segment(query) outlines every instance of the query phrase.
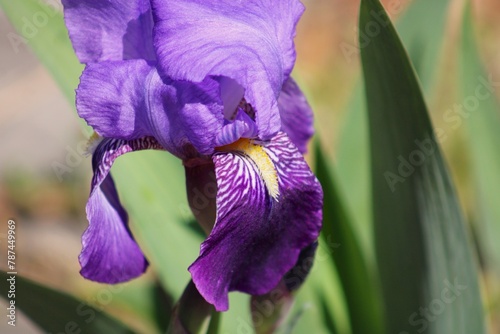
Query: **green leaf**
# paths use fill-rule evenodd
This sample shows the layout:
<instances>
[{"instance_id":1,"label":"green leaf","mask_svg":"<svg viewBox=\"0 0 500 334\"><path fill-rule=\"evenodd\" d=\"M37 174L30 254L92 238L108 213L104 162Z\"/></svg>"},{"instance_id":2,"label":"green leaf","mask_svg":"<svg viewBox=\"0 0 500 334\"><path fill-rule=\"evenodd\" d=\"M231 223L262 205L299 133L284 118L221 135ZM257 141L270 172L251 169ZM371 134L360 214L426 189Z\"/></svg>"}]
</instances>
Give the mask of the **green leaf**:
<instances>
[{"instance_id":1,"label":"green leaf","mask_svg":"<svg viewBox=\"0 0 500 334\"><path fill-rule=\"evenodd\" d=\"M0 293L2 297L9 301L8 307L15 306L16 314L20 309L32 320L45 331L57 333L78 332L83 334L87 333L91 334L98 333L133 333L133 331L108 315L71 296L43 286L17 275L13 281L8 281L12 276L0 270ZM14 282L15 289L15 297L8 296L12 282Z\"/></svg>"},{"instance_id":2,"label":"green leaf","mask_svg":"<svg viewBox=\"0 0 500 334\"><path fill-rule=\"evenodd\" d=\"M464 123L467 134L467 143L469 147L475 189L476 205L474 214L480 240L479 245L484 253L487 267L500 276L500 244L497 239L500 234L500 207L498 203L498 189L500 189L500 178L498 177L500 169L500 155L499 151L500 143L500 117L499 113L500 107L496 98L498 92L499 80L491 74L487 74L480 59L475 41L472 13L470 2L465 10L463 19L461 48L459 52L460 56L460 66L462 99L459 104L461 108L461 114L456 110L448 116L447 130L459 128Z\"/></svg>"},{"instance_id":3,"label":"green leaf","mask_svg":"<svg viewBox=\"0 0 500 334\"><path fill-rule=\"evenodd\" d=\"M220 312L216 312L214 311L209 324L206 334L218 334L219 332L220 325L221 321L221 316L222 316Z\"/></svg>"},{"instance_id":4,"label":"green leaf","mask_svg":"<svg viewBox=\"0 0 500 334\"><path fill-rule=\"evenodd\" d=\"M105 307L105 311L110 314L117 315L122 320L129 324L138 324L140 331L147 331L151 333L165 333L170 319L167 315L171 312L174 302L171 296L169 296L159 283L147 276L143 276L139 278L125 283L116 285L105 285L96 283L92 284L84 291L78 292L82 299L91 300L97 304L97 307ZM104 305L100 300L105 293L109 296L110 291L113 297L105 301L108 304Z\"/></svg>"},{"instance_id":5,"label":"green leaf","mask_svg":"<svg viewBox=\"0 0 500 334\"><path fill-rule=\"evenodd\" d=\"M345 207L352 219L353 227L353 231L359 239L361 249L369 265L373 266L374 262L373 228L369 186L370 188L370 181L368 137L368 124L366 113L366 107L360 83L354 91L352 100L347 108L344 123L340 133L335 169L338 175L338 190L345 202Z\"/></svg>"},{"instance_id":6,"label":"green leaf","mask_svg":"<svg viewBox=\"0 0 500 334\"><path fill-rule=\"evenodd\" d=\"M412 66L397 34L378 0L362 0L360 11L360 31L374 22L371 12L375 11L381 15L380 31L361 52L369 121L370 137L372 192L377 256L386 307L387 333L397 333L403 331L437 333L485 333L475 260L472 255L461 211L446 167L434 134L423 97Z\"/></svg>"},{"instance_id":7,"label":"green leaf","mask_svg":"<svg viewBox=\"0 0 500 334\"><path fill-rule=\"evenodd\" d=\"M190 278L187 268L197 258L202 237L187 223L192 219L185 194L185 186L181 161L168 153L147 151L131 153L117 160L112 170L121 198L130 215L131 221L131 226L135 236L153 267L157 271L161 281L168 292L172 295L175 300L179 298Z\"/></svg>"},{"instance_id":8,"label":"green leaf","mask_svg":"<svg viewBox=\"0 0 500 334\"><path fill-rule=\"evenodd\" d=\"M384 333L382 321L382 306L381 297L378 293L378 285L376 275L371 272L363 255L359 242L353 229L352 223L345 209L334 182L333 173L324 156L319 143L318 142L315 150L316 162L316 174L322 185L324 193L323 223L322 238L329 245L333 245L332 257L340 278L349 312L352 331L354 333ZM371 284L365 284L368 280Z\"/></svg>"},{"instance_id":9,"label":"green leaf","mask_svg":"<svg viewBox=\"0 0 500 334\"><path fill-rule=\"evenodd\" d=\"M250 308L249 295L238 292L231 292L229 295L229 311L220 314L220 319L218 319L218 328L220 333L231 333L238 332L247 333L252 333L253 330L252 325L252 320L250 314Z\"/></svg>"},{"instance_id":10,"label":"green leaf","mask_svg":"<svg viewBox=\"0 0 500 334\"><path fill-rule=\"evenodd\" d=\"M320 239L313 266L305 282L300 288L296 296L296 302L290 313L291 317L289 324L283 325L284 333L307 333L324 334L339 333L346 334L351 332L349 317L346 301L342 292L342 286L336 270L331 259L331 252L336 250Z\"/></svg>"},{"instance_id":11,"label":"green leaf","mask_svg":"<svg viewBox=\"0 0 500 334\"><path fill-rule=\"evenodd\" d=\"M365 104L361 84L354 89L351 101L347 106L345 119L339 137L339 144L337 148L336 170L338 175L338 186L340 194L345 198L345 204L353 223L353 230L359 238L364 256L367 260L369 265L373 265L373 233L370 192L369 194L370 182L368 124ZM440 73L437 69L439 68L445 34L445 26L450 0L418 0L411 3L397 23L402 40L407 47L408 53L413 63L418 65L416 69L425 90L427 97L431 97L436 82ZM394 1L390 2L392 15L400 14L404 7L404 2ZM376 22L376 15L372 15L374 22ZM425 24L421 24L423 18L425 18Z\"/></svg>"}]
</instances>

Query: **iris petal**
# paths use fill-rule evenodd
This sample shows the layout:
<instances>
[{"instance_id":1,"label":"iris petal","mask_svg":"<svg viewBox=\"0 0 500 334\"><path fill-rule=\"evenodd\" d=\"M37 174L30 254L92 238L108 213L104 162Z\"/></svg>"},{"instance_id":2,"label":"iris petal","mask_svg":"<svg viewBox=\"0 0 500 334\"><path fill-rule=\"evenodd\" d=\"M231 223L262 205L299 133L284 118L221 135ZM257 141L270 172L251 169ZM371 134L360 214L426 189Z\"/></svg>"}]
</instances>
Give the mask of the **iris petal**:
<instances>
[{"instance_id":1,"label":"iris petal","mask_svg":"<svg viewBox=\"0 0 500 334\"><path fill-rule=\"evenodd\" d=\"M88 63L108 60L145 59L151 61L156 59L152 44L153 19L149 0L131 0L127 1L111 0L62 0L66 25L74 48L79 59L83 63Z\"/></svg>"},{"instance_id":2,"label":"iris petal","mask_svg":"<svg viewBox=\"0 0 500 334\"><path fill-rule=\"evenodd\" d=\"M293 143L303 155L307 150L307 144L314 133L313 118L313 112L301 90L292 78L290 77L283 85L281 93L279 97L278 102L282 124L281 130L285 132Z\"/></svg>"},{"instance_id":3,"label":"iris petal","mask_svg":"<svg viewBox=\"0 0 500 334\"><path fill-rule=\"evenodd\" d=\"M241 1L179 0L166 2L161 0L153 0L153 13L155 18L154 41L160 73L164 76L179 80L199 82L208 76L227 77L237 82L245 91L245 99L256 109L256 121L261 139L267 140L280 130L280 123L277 101L282 85L291 72L295 59L293 40L295 33L295 26L304 9L303 5L297 0L257 1Z\"/></svg>"},{"instance_id":4,"label":"iris petal","mask_svg":"<svg viewBox=\"0 0 500 334\"><path fill-rule=\"evenodd\" d=\"M82 240L83 248L79 258L82 276L91 280L106 283L117 283L127 281L140 275L146 270L148 263L132 236L128 226L128 216L120 201L112 179L108 173L115 159L128 152L146 149L163 149L152 136L130 141L105 138L97 147L93 155L93 166L94 174L91 185L91 191L86 209L89 226L83 235Z\"/></svg>"},{"instance_id":5,"label":"iris petal","mask_svg":"<svg viewBox=\"0 0 500 334\"><path fill-rule=\"evenodd\" d=\"M294 291L298 290L305 280L310 272L312 268L315 256L316 250L318 246L318 241L315 241L310 245L302 250L300 254L297 262L291 270L285 274L284 279L284 283L289 291Z\"/></svg>"},{"instance_id":6,"label":"iris petal","mask_svg":"<svg viewBox=\"0 0 500 334\"><path fill-rule=\"evenodd\" d=\"M103 137L127 139L133 139L151 135L148 119L151 101L148 97L150 89L148 83L156 70L143 60L131 60L129 61L110 61L87 65L80 79L80 84L76 92L76 104L79 115Z\"/></svg>"},{"instance_id":7,"label":"iris petal","mask_svg":"<svg viewBox=\"0 0 500 334\"><path fill-rule=\"evenodd\" d=\"M227 77L223 77L219 79L220 87L220 95L224 105L224 115L226 119L231 119L238 106L240 102L244 96L244 88L235 81Z\"/></svg>"},{"instance_id":8,"label":"iris petal","mask_svg":"<svg viewBox=\"0 0 500 334\"><path fill-rule=\"evenodd\" d=\"M150 93L151 109L148 114L154 135L167 150L184 160L192 155L210 155L215 147L216 137L224 123L223 105L218 95L218 82L208 78L198 84L185 81L174 81L170 79L162 80L156 72L149 85L155 90Z\"/></svg>"},{"instance_id":9,"label":"iris petal","mask_svg":"<svg viewBox=\"0 0 500 334\"><path fill-rule=\"evenodd\" d=\"M110 61L87 65L81 77L76 97L76 104L79 115L103 137L125 139L129 140L153 135L168 151L182 159L186 158L186 147L191 146L201 154L212 154L216 136L223 124L223 105L218 96L218 82L208 78L200 83L181 82L161 79L155 68L144 60L128 60L126 61Z\"/></svg>"},{"instance_id":10,"label":"iris petal","mask_svg":"<svg viewBox=\"0 0 500 334\"><path fill-rule=\"evenodd\" d=\"M257 129L254 121L245 113L241 110L238 110L237 114L235 119L222 127L221 131L217 134L216 141L216 146L222 146L230 144L236 141L241 138L253 138L257 136Z\"/></svg>"},{"instance_id":11,"label":"iris petal","mask_svg":"<svg viewBox=\"0 0 500 334\"><path fill-rule=\"evenodd\" d=\"M206 241L202 244L199 258L190 266L189 270L198 289L205 299L214 305L218 311L228 310L228 292L235 290L257 295L269 292L297 262L301 250L307 247L317 239L321 227L322 213L322 192L321 187L300 153L284 133L278 133L264 148L277 169L280 194L278 201L273 200L259 174L257 165L245 155L237 152L228 152L218 153L213 156L218 187L217 198L217 216L215 226Z\"/></svg>"}]
</instances>

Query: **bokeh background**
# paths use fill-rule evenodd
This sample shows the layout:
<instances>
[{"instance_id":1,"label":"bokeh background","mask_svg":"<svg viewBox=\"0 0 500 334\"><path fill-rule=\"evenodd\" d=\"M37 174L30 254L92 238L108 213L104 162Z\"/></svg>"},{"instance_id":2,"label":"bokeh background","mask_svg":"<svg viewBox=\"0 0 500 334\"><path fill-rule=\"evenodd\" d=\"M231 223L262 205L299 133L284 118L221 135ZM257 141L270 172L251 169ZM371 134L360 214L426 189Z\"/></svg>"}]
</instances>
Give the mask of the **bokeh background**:
<instances>
[{"instance_id":1,"label":"bokeh background","mask_svg":"<svg viewBox=\"0 0 500 334\"><path fill-rule=\"evenodd\" d=\"M6 270L6 243L7 219L15 219L17 232L16 263L18 274L72 294L118 316L139 330L147 332L141 319L146 316L148 305L144 305L144 314L137 314L126 307L134 294L115 294L111 302L99 300L100 285L81 279L77 258L81 247L80 237L87 225L84 209L88 194L91 175L90 158L79 154L79 148L84 146L88 134L83 131L73 105L68 102L49 73L27 46L20 46L17 53L6 36L15 30L0 9L0 255L0 269ZM359 1L345 0L304 0L307 9L298 26L296 41L297 61L294 75L304 89L315 112L318 134L333 164L342 165L337 148L353 93L360 79L360 66L359 55L347 54L341 45L356 45ZM457 47L463 1L452 0L448 9L445 38L441 48L434 91L426 96L434 126L439 126L444 111L459 100L453 84L458 79L454 69L458 60ZM476 28L476 39L487 72L500 79L500 2L493 0L474 0L473 6ZM473 217L475 208L473 189L470 180L470 165L464 153L464 141L463 128L450 133L450 138L442 144L466 217ZM487 309L490 313L490 333L500 333L499 286L495 278L485 270L481 278L483 294L490 296ZM17 333L36 333L41 332L21 315L18 321ZM137 291L155 279L150 272L143 277L126 285ZM401 10L389 13L396 22L412 1L400 0ZM0 324L0 332L7 333L12 329L2 320ZM430 23L423 16L418 23L424 26ZM369 231L359 231L363 238L369 239ZM70 167L61 174L60 163ZM349 154L356 155L358 150L354 146ZM4 307L5 301L0 298L0 306ZM387 5L394 1L381 1ZM350 185L341 184L344 190Z\"/></svg>"}]
</instances>

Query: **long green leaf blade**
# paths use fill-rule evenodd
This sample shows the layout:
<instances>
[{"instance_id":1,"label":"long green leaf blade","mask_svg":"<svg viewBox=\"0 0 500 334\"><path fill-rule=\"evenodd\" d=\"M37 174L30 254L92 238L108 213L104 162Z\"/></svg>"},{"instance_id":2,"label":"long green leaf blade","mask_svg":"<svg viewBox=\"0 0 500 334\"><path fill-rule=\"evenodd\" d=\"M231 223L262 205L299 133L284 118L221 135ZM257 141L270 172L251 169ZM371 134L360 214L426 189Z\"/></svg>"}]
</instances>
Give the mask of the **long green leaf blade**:
<instances>
[{"instance_id":1,"label":"long green leaf blade","mask_svg":"<svg viewBox=\"0 0 500 334\"><path fill-rule=\"evenodd\" d=\"M120 158L115 164L112 171L116 181L122 199L130 214L133 232L154 268L158 273L161 281L167 290L175 299L179 298L190 278L187 268L197 257L201 240L198 234L190 228L187 223L190 213L185 195L178 195L185 193L185 189L182 163L177 159L164 152L136 152Z\"/></svg>"},{"instance_id":2,"label":"long green leaf blade","mask_svg":"<svg viewBox=\"0 0 500 334\"><path fill-rule=\"evenodd\" d=\"M359 242L353 229L353 225L340 197L329 166L318 143L315 151L316 161L316 174L322 185L324 193L323 228L322 237L325 243L339 246L332 251L332 257L342 283L343 290L348 308L353 333L383 333L381 296L377 294L379 286L374 274L370 270L365 259Z\"/></svg>"},{"instance_id":3,"label":"long green leaf blade","mask_svg":"<svg viewBox=\"0 0 500 334\"><path fill-rule=\"evenodd\" d=\"M386 319L389 333L398 333L402 331L437 333L484 333L484 321L478 283L476 264L472 255L463 219L450 178L434 134L423 97L412 66L396 32L379 1L375 0L362 0L360 11L360 32L374 24L373 10L381 15L383 21L378 21L379 32L361 52L369 120L373 206L377 255L386 307Z\"/></svg>"},{"instance_id":4,"label":"long green leaf blade","mask_svg":"<svg viewBox=\"0 0 500 334\"><path fill-rule=\"evenodd\" d=\"M14 306L16 310L21 310L41 328L47 332L61 333L72 332L86 334L104 333L117 334L130 334L134 332L118 321L100 311L73 297L49 288L40 285L17 275L12 281L8 281L12 276L7 274L6 272L0 271L0 293L2 297L9 301L9 307ZM13 281L15 296L9 297L10 286ZM10 301L15 301L12 305Z\"/></svg>"},{"instance_id":5,"label":"long green leaf blade","mask_svg":"<svg viewBox=\"0 0 500 334\"><path fill-rule=\"evenodd\" d=\"M366 108L361 85L357 85L353 92L351 100L346 108L345 125L341 128L336 163L339 191L346 199L345 203L353 222L354 231L359 238L364 253L369 264L373 264L373 232L369 189L370 181L368 135ZM413 63L418 65L416 69L427 98L432 97L433 89L441 73L438 69L443 52L443 42L445 38L446 19L448 14L450 0L420 0L411 2L403 15L399 18L397 25L401 38ZM404 8L404 2L391 2L391 14L398 15ZM426 25L420 24L422 17L426 17ZM370 40L370 36L365 33L366 39ZM373 14L372 19L376 20L377 15Z\"/></svg>"},{"instance_id":6,"label":"long green leaf blade","mask_svg":"<svg viewBox=\"0 0 500 334\"><path fill-rule=\"evenodd\" d=\"M342 292L342 285L337 271L333 264L331 257L332 252L335 252L337 245L327 242L320 238L318 248L314 260L314 264L303 286L301 286L296 296L295 308L291 312L291 323L285 326L284 333L305 333L309 331L313 333L323 334L332 333L339 333L344 334L352 332L349 317L346 300Z\"/></svg>"}]
</instances>

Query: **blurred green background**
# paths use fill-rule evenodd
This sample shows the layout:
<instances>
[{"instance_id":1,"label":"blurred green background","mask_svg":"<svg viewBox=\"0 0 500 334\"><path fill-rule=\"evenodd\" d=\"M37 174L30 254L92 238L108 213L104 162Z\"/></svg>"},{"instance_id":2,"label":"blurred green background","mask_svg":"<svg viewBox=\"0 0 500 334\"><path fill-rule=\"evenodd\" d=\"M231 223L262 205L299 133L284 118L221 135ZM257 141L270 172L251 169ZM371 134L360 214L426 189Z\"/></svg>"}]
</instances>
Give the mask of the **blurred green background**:
<instances>
[{"instance_id":1,"label":"blurred green background","mask_svg":"<svg viewBox=\"0 0 500 334\"><path fill-rule=\"evenodd\" d=\"M6 254L7 219L14 219L17 224L17 270L20 275L76 296L115 316L139 332L155 332L158 321L154 302L142 297L146 294L153 294L156 277L151 269L142 277L124 285L118 292L106 293L103 286L81 279L77 259L80 249L80 237L87 225L84 211L91 175L90 159L79 153L88 136L67 98L50 73L26 45L13 47L8 37L15 29L0 10L0 208L0 254ZM488 189L488 184L497 184L500 177L483 181L480 176L488 172L474 165L490 159L495 162L500 156L486 156L474 148L490 142L480 125L474 125L476 116L451 124L445 116L470 93L469 82L476 74L500 79L500 2L493 0L472 0L472 27L467 26L464 19L465 1L388 0L382 2L393 20L420 78L434 128L444 130L447 138L440 142L453 178L481 265L480 284L490 333L500 333L500 253L495 241L500 224L493 205L500 197L497 189ZM329 167L335 171L335 182L368 268L376 270L373 240L368 173L362 166L367 163L366 126L354 110L363 110L365 96L360 94L361 71L357 42L359 1L321 0L303 0L307 9L298 26L296 39L297 59L294 75L304 90L315 112L318 135ZM332 308L334 325L324 325L328 332L335 329L342 333L352 330L338 278L321 293L329 302L309 298L324 270L331 270L331 262L322 260L344 244L342 240L338 243L328 244L319 250L316 267L318 274L312 277L301 292L293 315L300 323L312 312L323 314L321 307ZM464 48L464 32L471 32L484 72L479 74L471 63ZM231 316L236 326L250 322L247 310L237 305L246 305L245 297L235 293ZM187 265L164 269L179 282L172 283L172 294L177 297L188 278ZM169 223L190 227L191 216L183 198L173 205L178 221ZM25 318L21 318L16 329L26 333L41 332ZM126 171L118 166L116 173L123 178L118 189L133 191L137 180L123 185ZM194 247L181 262L187 264L193 261L199 249ZM366 289L378 291L378 283L366 276ZM480 221L489 214L487 221L497 227L485 230ZM487 101L478 108L486 107L499 112L494 101ZM314 147L312 143L308 160L312 165L315 160ZM165 191L176 191L178 184L166 183ZM2 321L0 332L12 330ZM296 325L297 334L307 327L307 320L303 326ZM5 270L6 261L0 260L0 269ZM173 248L171 256L178 257L178 250ZM66 93L76 88L65 86Z\"/></svg>"}]
</instances>

